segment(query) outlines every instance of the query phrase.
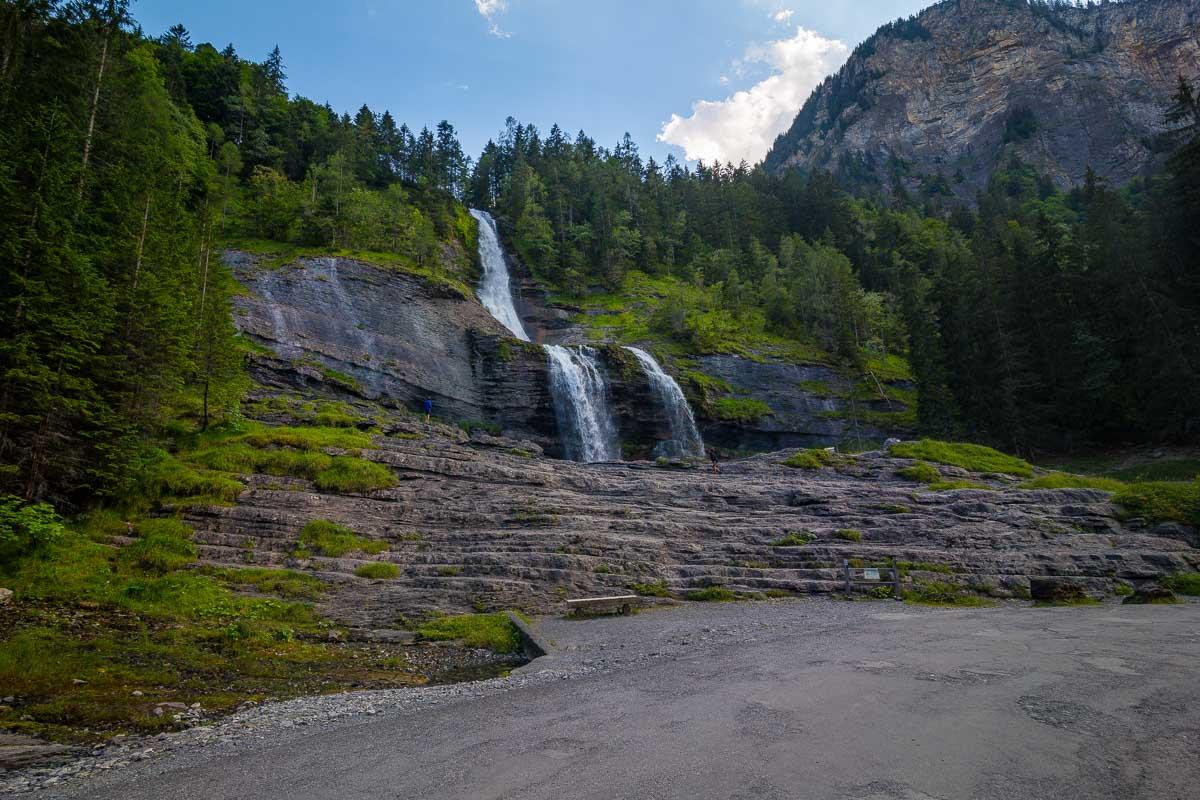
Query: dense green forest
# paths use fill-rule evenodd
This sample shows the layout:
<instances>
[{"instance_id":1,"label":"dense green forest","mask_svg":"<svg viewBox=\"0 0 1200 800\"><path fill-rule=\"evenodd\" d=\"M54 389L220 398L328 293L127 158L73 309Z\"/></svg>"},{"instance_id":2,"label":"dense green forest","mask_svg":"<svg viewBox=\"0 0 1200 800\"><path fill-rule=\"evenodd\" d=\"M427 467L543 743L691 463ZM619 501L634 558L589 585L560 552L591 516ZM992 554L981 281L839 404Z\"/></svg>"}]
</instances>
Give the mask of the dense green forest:
<instances>
[{"instance_id":1,"label":"dense green forest","mask_svg":"<svg viewBox=\"0 0 1200 800\"><path fill-rule=\"evenodd\" d=\"M907 355L917 380L920 427L927 433L981 440L1023 453L1158 438L1194 439L1200 431L1200 236L1200 104L1182 78L1171 106L1164 110L1175 150L1163 174L1129 187L1110 187L1094 178L1066 193L1013 158L995 175L973 209L949 205L933 181L924 197L853 195L830 175L716 164L689 169L673 161L642 160L629 137L608 151L582 133L571 141L556 125L544 139L536 128L510 120L499 141L489 143L471 175L470 201L498 212L516 251L542 281L584 299L580 286L628 292L645 283L642 272L669 286L650 323L658 333L704 351L762 331L813 343L850 365L870 367L888 353Z\"/></svg>"},{"instance_id":2,"label":"dense green forest","mask_svg":"<svg viewBox=\"0 0 1200 800\"><path fill-rule=\"evenodd\" d=\"M392 251L420 265L442 241L467 237L454 195L462 192L469 164L449 123L416 133L364 107L354 119L286 91L283 61L277 49L260 64L208 44L193 45L182 25L155 39L143 35L131 18L127 0L28 0L0 5L0 336L0 491L69 504L138 492L140 477L161 454L151 438L175 419L190 419L200 426L236 413L245 387L242 346L231 323L230 298L239 289L219 257L224 240L248 236L319 247Z\"/></svg>"},{"instance_id":3,"label":"dense green forest","mask_svg":"<svg viewBox=\"0 0 1200 800\"><path fill-rule=\"evenodd\" d=\"M655 295L650 331L690 352L738 349L739 341L767 337L854 370L873 370L895 355L912 363L924 432L977 439L1024 452L1134 439L1193 439L1199 434L1200 321L1200 107L1182 80L1167 116L1176 150L1162 174L1129 187L1109 187L1096 180L1065 193L1014 160L997 174L974 208L950 207L934 181L921 197L854 194L829 175L643 159L629 136L609 150L581 133L573 138L511 121L475 162L466 157L449 122L418 132L364 106L353 117L287 92L284 60L277 49L259 63L207 44L193 44L182 25L154 38L138 29L124 0L27 0L0 6L0 457L0 491L71 505L134 492L147 465L162 457L153 437L180 418L197 427L238 415L245 349L233 326L229 305L238 288L218 256L223 245L267 240L296 247L388 253L419 270L434 262L443 243L469 254L474 232L459 200L496 211L506 237L527 267L562 299L606 297L619 312L621 295L638 287Z\"/></svg>"}]
</instances>

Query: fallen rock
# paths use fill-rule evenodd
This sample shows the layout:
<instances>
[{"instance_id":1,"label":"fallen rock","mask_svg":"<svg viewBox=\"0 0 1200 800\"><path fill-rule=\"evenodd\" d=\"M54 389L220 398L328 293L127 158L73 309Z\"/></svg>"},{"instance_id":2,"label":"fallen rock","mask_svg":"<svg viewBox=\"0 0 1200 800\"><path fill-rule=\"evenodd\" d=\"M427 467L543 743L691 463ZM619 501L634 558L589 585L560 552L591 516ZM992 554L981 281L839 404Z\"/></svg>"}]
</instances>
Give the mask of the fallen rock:
<instances>
[{"instance_id":1,"label":"fallen rock","mask_svg":"<svg viewBox=\"0 0 1200 800\"><path fill-rule=\"evenodd\" d=\"M72 747L45 742L41 740L19 734L0 733L0 770L6 770L43 765L62 761L74 751Z\"/></svg>"},{"instance_id":2,"label":"fallen rock","mask_svg":"<svg viewBox=\"0 0 1200 800\"><path fill-rule=\"evenodd\" d=\"M1030 577L1030 595L1034 600L1046 602L1069 602L1085 599L1087 595L1081 582L1073 578L1061 577Z\"/></svg>"},{"instance_id":3,"label":"fallen rock","mask_svg":"<svg viewBox=\"0 0 1200 800\"><path fill-rule=\"evenodd\" d=\"M12 590L5 588L0 588L0 605L4 605L10 602L14 594Z\"/></svg>"},{"instance_id":4,"label":"fallen rock","mask_svg":"<svg viewBox=\"0 0 1200 800\"><path fill-rule=\"evenodd\" d=\"M1134 594L1125 598L1124 604L1141 604L1172 603L1176 602L1176 596L1172 590L1155 583L1149 583L1135 588Z\"/></svg>"}]
</instances>

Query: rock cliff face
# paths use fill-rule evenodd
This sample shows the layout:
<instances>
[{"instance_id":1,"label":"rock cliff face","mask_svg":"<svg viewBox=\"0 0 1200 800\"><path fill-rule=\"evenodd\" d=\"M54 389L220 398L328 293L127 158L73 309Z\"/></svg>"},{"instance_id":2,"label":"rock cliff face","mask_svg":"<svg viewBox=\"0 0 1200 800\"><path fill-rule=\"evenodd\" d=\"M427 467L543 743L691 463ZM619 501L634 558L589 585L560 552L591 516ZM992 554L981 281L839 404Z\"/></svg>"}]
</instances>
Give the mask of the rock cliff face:
<instances>
[{"instance_id":1,"label":"rock cliff face","mask_svg":"<svg viewBox=\"0 0 1200 800\"><path fill-rule=\"evenodd\" d=\"M857 181L875 182L887 192L896 178L907 190L954 194L968 200L1011 155L1049 175L1060 188L1081 182L1088 168L1118 184L1145 173L1163 160L1163 113L1180 74L1194 81L1200 77L1200 0L1132 0L1080 7L1033 5L1017 0L944 0L909 20L886 25L855 50L845 66L814 90L788 132L779 137L767 159L767 167L834 170Z\"/></svg>"},{"instance_id":2,"label":"rock cliff face","mask_svg":"<svg viewBox=\"0 0 1200 800\"><path fill-rule=\"evenodd\" d=\"M300 259L283 267L267 268L256 256L230 251L225 259L248 292L236 299L237 320L243 333L272 351L254 358L253 377L261 386L294 391L305 395L370 400L387 407L419 411L425 399L432 399L436 416L452 420L477 420L495 423L512 436L531 439L553 449L557 435L548 390L545 359L540 349L514 340L479 304L414 276L343 258Z\"/></svg>"},{"instance_id":3,"label":"rock cliff face","mask_svg":"<svg viewBox=\"0 0 1200 800\"><path fill-rule=\"evenodd\" d=\"M433 400L435 416L451 421L476 420L498 426L505 435L534 442L550 456L563 456L550 393L547 358L539 344L517 341L474 299L414 275L346 258L302 258L280 267L245 252L229 251L224 257L247 292L234 300L241 333L264 347L252 359L252 377L267 393L292 393L305 399L328 398L419 412L425 399ZM714 355L711 372L765 400L778 413L754 423L707 425L703 430L719 447L737 450L760 450L805 444L835 444L845 439L846 423L816 415L834 403L805 393L792 378L825 368L763 363ZM657 442L671 435L670 423L636 360L619 346L600 347L614 411L626 457L648 457ZM535 286L523 286L517 304L535 342L582 342L580 332L571 327L568 314L543 304ZM869 429L866 439L881 439L891 433Z\"/></svg>"}]
</instances>

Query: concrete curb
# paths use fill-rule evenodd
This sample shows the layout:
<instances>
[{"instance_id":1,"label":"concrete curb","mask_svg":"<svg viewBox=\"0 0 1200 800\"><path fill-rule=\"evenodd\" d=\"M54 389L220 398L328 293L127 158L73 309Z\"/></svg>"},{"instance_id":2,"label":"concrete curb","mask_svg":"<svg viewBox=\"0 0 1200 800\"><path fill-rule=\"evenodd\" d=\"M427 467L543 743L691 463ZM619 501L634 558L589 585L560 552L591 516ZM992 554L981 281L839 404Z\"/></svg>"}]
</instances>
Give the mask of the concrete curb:
<instances>
[{"instance_id":1,"label":"concrete curb","mask_svg":"<svg viewBox=\"0 0 1200 800\"><path fill-rule=\"evenodd\" d=\"M518 632L524 653L531 661L550 654L551 649L526 622L522 620L514 613L510 611L506 614Z\"/></svg>"}]
</instances>

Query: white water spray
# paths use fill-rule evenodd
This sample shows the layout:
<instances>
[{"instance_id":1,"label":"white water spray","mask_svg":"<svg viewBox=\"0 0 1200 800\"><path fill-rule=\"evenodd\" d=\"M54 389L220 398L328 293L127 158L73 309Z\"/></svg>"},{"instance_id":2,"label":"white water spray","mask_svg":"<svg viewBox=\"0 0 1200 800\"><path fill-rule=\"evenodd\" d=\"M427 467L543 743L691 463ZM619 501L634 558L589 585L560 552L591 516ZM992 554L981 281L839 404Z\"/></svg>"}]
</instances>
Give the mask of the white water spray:
<instances>
[{"instance_id":1,"label":"white water spray","mask_svg":"<svg viewBox=\"0 0 1200 800\"><path fill-rule=\"evenodd\" d=\"M672 458L703 458L705 454L704 444L696 425L693 414L681 388L671 376L667 374L650 354L638 348L626 347L639 361L652 387L663 406L668 418L673 438L661 442L655 447L654 455Z\"/></svg>"},{"instance_id":2,"label":"white water spray","mask_svg":"<svg viewBox=\"0 0 1200 800\"><path fill-rule=\"evenodd\" d=\"M516 337L523 341L531 341L514 306L508 268L499 240L494 219L488 212L473 209L469 212L478 222L478 241L483 273L477 292L480 301L489 312Z\"/></svg>"}]
</instances>

